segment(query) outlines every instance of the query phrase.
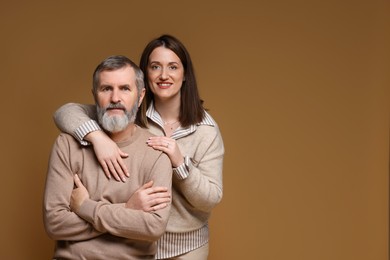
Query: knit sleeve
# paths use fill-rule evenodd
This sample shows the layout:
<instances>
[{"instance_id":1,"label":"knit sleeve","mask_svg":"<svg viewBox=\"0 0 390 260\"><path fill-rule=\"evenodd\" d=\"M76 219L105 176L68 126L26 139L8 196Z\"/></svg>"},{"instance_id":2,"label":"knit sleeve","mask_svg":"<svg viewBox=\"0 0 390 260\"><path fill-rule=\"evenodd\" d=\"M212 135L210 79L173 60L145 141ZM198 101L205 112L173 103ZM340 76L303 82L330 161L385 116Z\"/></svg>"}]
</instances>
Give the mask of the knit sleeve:
<instances>
[{"instance_id":1,"label":"knit sleeve","mask_svg":"<svg viewBox=\"0 0 390 260\"><path fill-rule=\"evenodd\" d=\"M200 142L199 148L190 160L186 168L188 172L188 176L183 179L176 177L175 182L180 191L189 203L195 208L205 212L209 212L221 201L223 192L222 173L223 167L224 147L222 137L219 131L218 127L213 127L207 132L202 132L203 138Z\"/></svg>"},{"instance_id":2,"label":"knit sleeve","mask_svg":"<svg viewBox=\"0 0 390 260\"><path fill-rule=\"evenodd\" d=\"M67 103L59 108L54 114L54 120L57 127L62 131L66 133L70 134L83 145L87 145L90 143L86 141L85 142L84 137L91 132L101 130L101 129L96 120L96 109L94 105L86 105L74 103Z\"/></svg>"},{"instance_id":3,"label":"knit sleeve","mask_svg":"<svg viewBox=\"0 0 390 260\"><path fill-rule=\"evenodd\" d=\"M45 228L48 235L54 240L83 240L93 238L101 234L86 221L78 217L75 213L70 210L70 199L74 184L73 177L75 169L71 166L69 154L76 152L71 149L70 142L71 140L75 143L69 135L61 134L57 139L53 146L49 162L44 193L43 211Z\"/></svg>"}]
</instances>

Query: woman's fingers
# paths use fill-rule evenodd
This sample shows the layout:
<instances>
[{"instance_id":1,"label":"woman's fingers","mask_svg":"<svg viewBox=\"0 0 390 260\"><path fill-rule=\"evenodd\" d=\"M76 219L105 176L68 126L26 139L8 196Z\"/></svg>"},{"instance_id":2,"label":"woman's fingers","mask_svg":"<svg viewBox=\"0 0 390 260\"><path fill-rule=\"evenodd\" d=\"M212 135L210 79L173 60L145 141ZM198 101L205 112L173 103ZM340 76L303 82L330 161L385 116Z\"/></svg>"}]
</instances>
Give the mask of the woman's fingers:
<instances>
[{"instance_id":1,"label":"woman's fingers","mask_svg":"<svg viewBox=\"0 0 390 260\"><path fill-rule=\"evenodd\" d=\"M108 179L112 178L111 177L111 175L107 165L105 161L103 160L99 161L100 165L101 163L101 167L102 167L105 174Z\"/></svg>"},{"instance_id":2,"label":"woman's fingers","mask_svg":"<svg viewBox=\"0 0 390 260\"><path fill-rule=\"evenodd\" d=\"M112 175L112 178L113 176L115 180L124 182L126 181L126 177L128 177L128 173L125 172L126 168L126 167L123 161L115 161L107 160L105 161L100 161L100 163L106 176L110 179Z\"/></svg>"},{"instance_id":3,"label":"woman's fingers","mask_svg":"<svg viewBox=\"0 0 390 260\"><path fill-rule=\"evenodd\" d=\"M177 167L181 165L184 161L184 157L181 152L179 147L174 139L165 137L149 137L146 143L154 149L159 150L167 154L170 160L173 167Z\"/></svg>"},{"instance_id":4,"label":"woman's fingers","mask_svg":"<svg viewBox=\"0 0 390 260\"><path fill-rule=\"evenodd\" d=\"M120 178L118 174L115 169L114 165L113 164L110 160L109 160L105 162L111 175L113 176L115 180L120 181Z\"/></svg>"},{"instance_id":5,"label":"woman's fingers","mask_svg":"<svg viewBox=\"0 0 390 260\"><path fill-rule=\"evenodd\" d=\"M151 146L158 146L168 148L173 145L174 145L175 141L175 140L170 138L164 137L151 137L147 139L147 144Z\"/></svg>"},{"instance_id":6,"label":"woman's fingers","mask_svg":"<svg viewBox=\"0 0 390 260\"><path fill-rule=\"evenodd\" d=\"M122 170L123 175L126 175L126 177L129 177L130 175L125 164L124 160L121 158L123 158L122 154L121 157L118 158L117 161L121 170ZM126 155L125 157L129 156L126 154L125 154Z\"/></svg>"},{"instance_id":7,"label":"woman's fingers","mask_svg":"<svg viewBox=\"0 0 390 260\"><path fill-rule=\"evenodd\" d=\"M121 165L124 165L123 162L115 161L113 162L112 163L112 164L116 173L123 182L127 181L126 180L126 176L127 177L124 170L123 171L123 166ZM119 160L122 161L122 159Z\"/></svg>"}]
</instances>

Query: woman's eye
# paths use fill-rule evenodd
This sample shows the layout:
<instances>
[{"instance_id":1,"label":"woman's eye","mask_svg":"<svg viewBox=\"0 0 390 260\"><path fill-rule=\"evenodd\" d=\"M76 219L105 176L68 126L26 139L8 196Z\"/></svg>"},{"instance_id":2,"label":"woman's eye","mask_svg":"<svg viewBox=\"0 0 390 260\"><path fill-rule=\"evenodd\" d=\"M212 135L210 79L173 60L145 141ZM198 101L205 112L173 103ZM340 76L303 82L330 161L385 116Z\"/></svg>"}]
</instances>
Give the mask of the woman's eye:
<instances>
[{"instance_id":1,"label":"woman's eye","mask_svg":"<svg viewBox=\"0 0 390 260\"><path fill-rule=\"evenodd\" d=\"M170 66L171 71L172 70L176 70L177 68L177 66Z\"/></svg>"},{"instance_id":2,"label":"woman's eye","mask_svg":"<svg viewBox=\"0 0 390 260\"><path fill-rule=\"evenodd\" d=\"M152 65L151 68L152 70L156 70L160 67L156 65Z\"/></svg>"}]
</instances>

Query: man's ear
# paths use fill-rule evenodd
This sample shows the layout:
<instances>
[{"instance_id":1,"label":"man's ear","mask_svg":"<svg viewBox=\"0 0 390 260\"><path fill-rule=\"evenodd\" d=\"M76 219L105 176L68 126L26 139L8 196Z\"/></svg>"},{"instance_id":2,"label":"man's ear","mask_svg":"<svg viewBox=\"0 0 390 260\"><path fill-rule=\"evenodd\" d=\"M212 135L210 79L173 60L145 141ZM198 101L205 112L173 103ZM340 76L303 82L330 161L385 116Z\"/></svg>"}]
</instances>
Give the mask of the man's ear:
<instances>
[{"instance_id":1,"label":"man's ear","mask_svg":"<svg viewBox=\"0 0 390 260\"><path fill-rule=\"evenodd\" d=\"M144 87L141 91L138 104L138 106L139 108L142 102L146 92L145 88Z\"/></svg>"},{"instance_id":2,"label":"man's ear","mask_svg":"<svg viewBox=\"0 0 390 260\"><path fill-rule=\"evenodd\" d=\"M97 101L95 93L93 89L91 89L91 92L93 96L95 102L97 105Z\"/></svg>"}]
</instances>

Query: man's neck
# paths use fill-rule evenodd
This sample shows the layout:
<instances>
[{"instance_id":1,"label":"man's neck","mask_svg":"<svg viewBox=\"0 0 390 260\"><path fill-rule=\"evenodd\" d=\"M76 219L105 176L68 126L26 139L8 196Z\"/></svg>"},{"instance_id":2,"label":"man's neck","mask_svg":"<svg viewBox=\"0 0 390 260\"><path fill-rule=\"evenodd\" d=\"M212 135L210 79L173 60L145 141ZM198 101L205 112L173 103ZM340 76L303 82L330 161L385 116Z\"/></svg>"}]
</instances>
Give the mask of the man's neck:
<instances>
[{"instance_id":1,"label":"man's neck","mask_svg":"<svg viewBox=\"0 0 390 260\"><path fill-rule=\"evenodd\" d=\"M122 131L113 133L108 133L109 136L115 143L122 142L129 140L134 134L136 130L136 126L134 123L130 123L127 127L127 128Z\"/></svg>"}]
</instances>

